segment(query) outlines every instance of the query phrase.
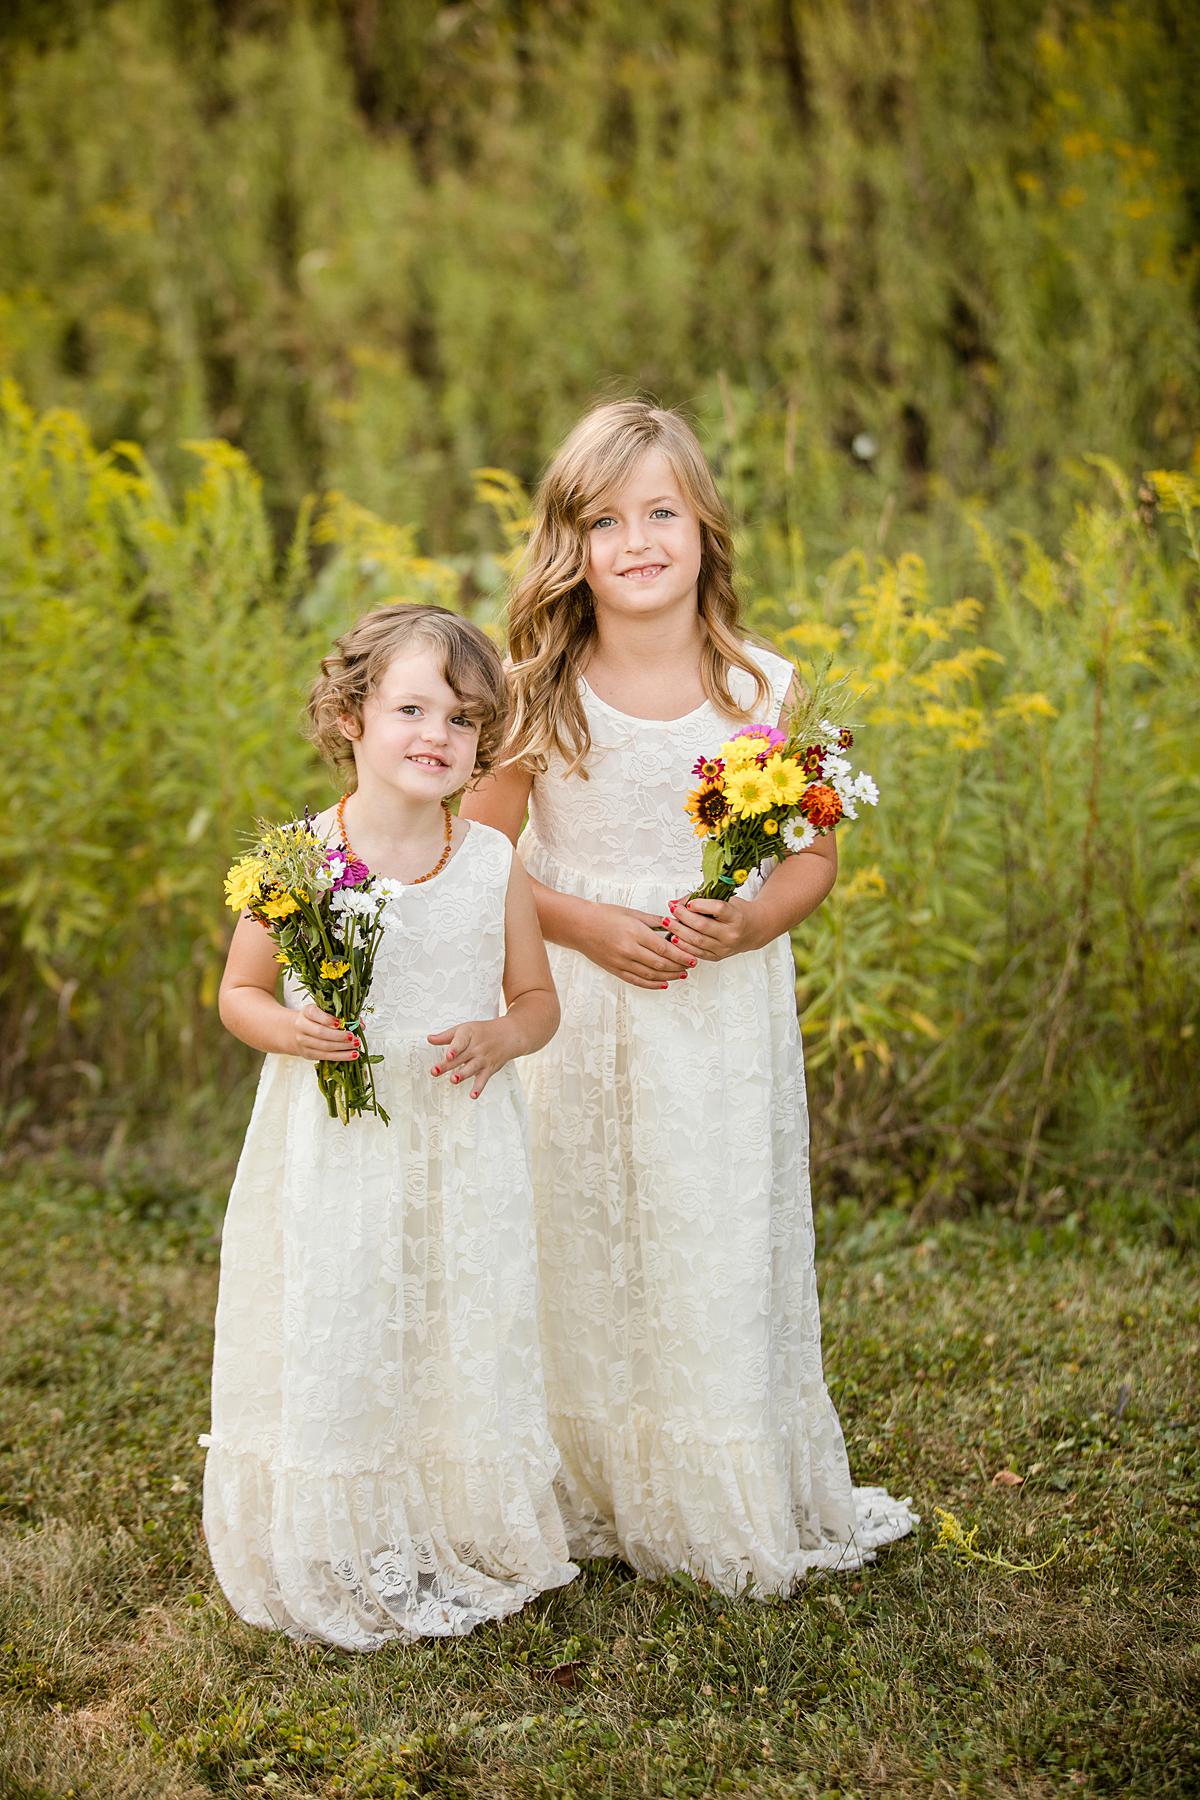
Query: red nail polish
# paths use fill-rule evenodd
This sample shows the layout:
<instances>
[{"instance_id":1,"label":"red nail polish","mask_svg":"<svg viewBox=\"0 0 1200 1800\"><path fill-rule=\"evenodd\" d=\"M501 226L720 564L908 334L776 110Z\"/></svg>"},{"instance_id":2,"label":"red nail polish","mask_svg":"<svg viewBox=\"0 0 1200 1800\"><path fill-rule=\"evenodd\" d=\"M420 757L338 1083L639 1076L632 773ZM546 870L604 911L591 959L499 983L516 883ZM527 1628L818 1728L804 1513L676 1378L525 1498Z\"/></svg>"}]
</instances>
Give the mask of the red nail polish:
<instances>
[{"instance_id":1,"label":"red nail polish","mask_svg":"<svg viewBox=\"0 0 1200 1800\"><path fill-rule=\"evenodd\" d=\"M668 934L667 942L677 944L679 939L673 934Z\"/></svg>"},{"instance_id":2,"label":"red nail polish","mask_svg":"<svg viewBox=\"0 0 1200 1800\"><path fill-rule=\"evenodd\" d=\"M696 959L692 959L690 963L689 962L689 967L693 968L697 966Z\"/></svg>"},{"instance_id":3,"label":"red nail polish","mask_svg":"<svg viewBox=\"0 0 1200 1800\"><path fill-rule=\"evenodd\" d=\"M453 1049L450 1049L447 1054L447 1060L453 1060L456 1054Z\"/></svg>"},{"instance_id":4,"label":"red nail polish","mask_svg":"<svg viewBox=\"0 0 1200 1800\"><path fill-rule=\"evenodd\" d=\"M678 901L673 901L669 903L669 912L673 914L679 903Z\"/></svg>"},{"instance_id":5,"label":"red nail polish","mask_svg":"<svg viewBox=\"0 0 1200 1800\"><path fill-rule=\"evenodd\" d=\"M663 926L669 926L672 922L670 918L664 915L661 922Z\"/></svg>"},{"instance_id":6,"label":"red nail polish","mask_svg":"<svg viewBox=\"0 0 1200 1800\"><path fill-rule=\"evenodd\" d=\"M457 1074L453 1074L451 1077L452 1083L457 1084L461 1077Z\"/></svg>"},{"instance_id":7,"label":"red nail polish","mask_svg":"<svg viewBox=\"0 0 1200 1800\"><path fill-rule=\"evenodd\" d=\"M687 980L687 971L685 970L680 972L679 980Z\"/></svg>"},{"instance_id":8,"label":"red nail polish","mask_svg":"<svg viewBox=\"0 0 1200 1800\"><path fill-rule=\"evenodd\" d=\"M441 1071L440 1066L435 1066L432 1071L434 1076L440 1075Z\"/></svg>"},{"instance_id":9,"label":"red nail polish","mask_svg":"<svg viewBox=\"0 0 1200 1800\"><path fill-rule=\"evenodd\" d=\"M663 983L659 986L664 990L668 987L669 983Z\"/></svg>"}]
</instances>

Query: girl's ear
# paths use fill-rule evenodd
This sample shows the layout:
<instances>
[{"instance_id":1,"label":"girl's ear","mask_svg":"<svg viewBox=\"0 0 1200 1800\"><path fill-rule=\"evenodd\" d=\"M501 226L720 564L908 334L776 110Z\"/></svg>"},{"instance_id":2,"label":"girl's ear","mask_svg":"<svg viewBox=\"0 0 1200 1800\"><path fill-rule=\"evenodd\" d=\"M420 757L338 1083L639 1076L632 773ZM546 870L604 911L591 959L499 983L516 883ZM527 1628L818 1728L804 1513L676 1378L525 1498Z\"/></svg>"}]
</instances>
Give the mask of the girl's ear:
<instances>
[{"instance_id":1,"label":"girl's ear","mask_svg":"<svg viewBox=\"0 0 1200 1800\"><path fill-rule=\"evenodd\" d=\"M361 722L349 715L339 715L337 721L339 729L344 737L352 741L357 740L361 735Z\"/></svg>"}]
</instances>

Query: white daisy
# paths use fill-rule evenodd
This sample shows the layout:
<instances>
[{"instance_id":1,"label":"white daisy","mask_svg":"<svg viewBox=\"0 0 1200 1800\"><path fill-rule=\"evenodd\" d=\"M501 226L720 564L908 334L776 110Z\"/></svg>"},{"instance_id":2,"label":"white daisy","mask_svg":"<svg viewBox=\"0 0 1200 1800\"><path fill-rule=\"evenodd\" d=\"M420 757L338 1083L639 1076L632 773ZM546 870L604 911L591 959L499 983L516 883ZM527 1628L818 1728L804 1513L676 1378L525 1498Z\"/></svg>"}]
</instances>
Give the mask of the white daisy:
<instances>
[{"instance_id":1,"label":"white daisy","mask_svg":"<svg viewBox=\"0 0 1200 1800\"><path fill-rule=\"evenodd\" d=\"M797 815L791 818L782 826L780 834L789 852L797 853L806 849L816 840L817 832L810 822Z\"/></svg>"},{"instance_id":2,"label":"white daisy","mask_svg":"<svg viewBox=\"0 0 1200 1800\"><path fill-rule=\"evenodd\" d=\"M879 789L871 776L865 773L860 773L853 784L856 798L872 806L877 805L879 798Z\"/></svg>"}]
</instances>

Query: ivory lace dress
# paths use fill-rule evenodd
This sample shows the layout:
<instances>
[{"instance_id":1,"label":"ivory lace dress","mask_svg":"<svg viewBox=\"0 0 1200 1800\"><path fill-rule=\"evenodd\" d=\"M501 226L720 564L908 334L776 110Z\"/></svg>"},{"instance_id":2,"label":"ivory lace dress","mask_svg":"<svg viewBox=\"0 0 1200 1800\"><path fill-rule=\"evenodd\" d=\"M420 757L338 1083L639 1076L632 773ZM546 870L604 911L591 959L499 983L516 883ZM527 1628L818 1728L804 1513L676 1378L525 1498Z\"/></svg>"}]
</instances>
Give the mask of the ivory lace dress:
<instances>
[{"instance_id":1,"label":"ivory lace dress","mask_svg":"<svg viewBox=\"0 0 1200 1800\"><path fill-rule=\"evenodd\" d=\"M881 1488L852 1486L842 1431L823 1377L808 1167L808 1122L791 950L786 934L762 950L698 966L666 991L632 988L573 950L549 946L563 1013L559 1034L522 1068L530 1110L542 1301L542 1334L552 1429L563 1459L559 1488L573 1555L617 1555L648 1576L684 1569L730 1593L785 1594L810 1570L854 1569L911 1529L917 1515ZM536 879L568 894L657 913L699 883L700 846L684 808L693 762L736 728L709 703L670 723L626 717L582 684L593 745L587 779L565 778L558 758L535 780L521 854ZM782 658L751 648L771 686L773 723L785 700L792 669ZM734 694L749 706L753 684L735 669Z\"/></svg>"},{"instance_id":2,"label":"ivory lace dress","mask_svg":"<svg viewBox=\"0 0 1200 1800\"><path fill-rule=\"evenodd\" d=\"M524 1100L512 1063L491 1079L478 1100L430 1071L437 1054L425 1034L499 1012L504 954L504 905L513 850L503 835L475 821L441 874L390 901L373 980L368 1045L386 1058L375 1070L379 1098L392 1119L330 1120L309 1061L268 1054L229 1201L223 1234L203 1521L214 1569L234 1610L249 1622L352 1649L371 1649L387 1640L461 1634L574 1577L552 1485L559 1460L548 1430L536 1317L536 1270ZM306 995L287 987L286 1004L304 1005Z\"/></svg>"}]
</instances>

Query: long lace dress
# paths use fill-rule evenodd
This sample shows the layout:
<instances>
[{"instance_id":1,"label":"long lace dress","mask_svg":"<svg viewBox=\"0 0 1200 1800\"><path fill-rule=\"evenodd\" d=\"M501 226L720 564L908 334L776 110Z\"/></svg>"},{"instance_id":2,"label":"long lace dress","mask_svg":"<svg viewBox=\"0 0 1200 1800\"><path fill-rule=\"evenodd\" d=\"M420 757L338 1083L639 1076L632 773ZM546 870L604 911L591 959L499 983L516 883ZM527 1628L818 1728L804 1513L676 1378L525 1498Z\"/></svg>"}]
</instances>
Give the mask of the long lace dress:
<instances>
[{"instance_id":1,"label":"long lace dress","mask_svg":"<svg viewBox=\"0 0 1200 1800\"><path fill-rule=\"evenodd\" d=\"M854 1569L911 1529L917 1515L880 1487L853 1488L840 1424L823 1378L808 1167L808 1122L790 945L785 935L762 950L698 966L665 991L632 988L575 951L549 946L563 1017L557 1038L522 1067L530 1109L542 1296L542 1332L552 1429L563 1458L560 1489L573 1555L617 1555L648 1576L684 1569L728 1592L786 1593L810 1570ZM734 727L709 704L668 723L629 718L582 687L593 742L588 779L564 778L560 760L535 779L521 853L532 875L562 892L657 913L699 883L699 845L683 807L699 752L712 752ZM770 683L775 722L792 672L784 659L752 649ZM733 671L735 697L749 706L754 690L745 672Z\"/></svg>"},{"instance_id":2,"label":"long lace dress","mask_svg":"<svg viewBox=\"0 0 1200 1800\"><path fill-rule=\"evenodd\" d=\"M436 1056L425 1034L466 1020L497 1016L504 959L504 903L513 849L501 834L475 821L442 873L390 902L372 989L368 1047L385 1057L374 1073L391 1126L367 1116L345 1126L329 1118L309 1061L267 1055L224 1222L203 1519L214 1568L231 1605L248 1622L358 1650L389 1640L461 1634L574 1577L552 1484L559 1460L549 1434L536 1317L536 1269L524 1100L512 1063L491 1079L480 1098L429 1073ZM303 1005L304 993L286 989L287 1004Z\"/></svg>"}]
</instances>

